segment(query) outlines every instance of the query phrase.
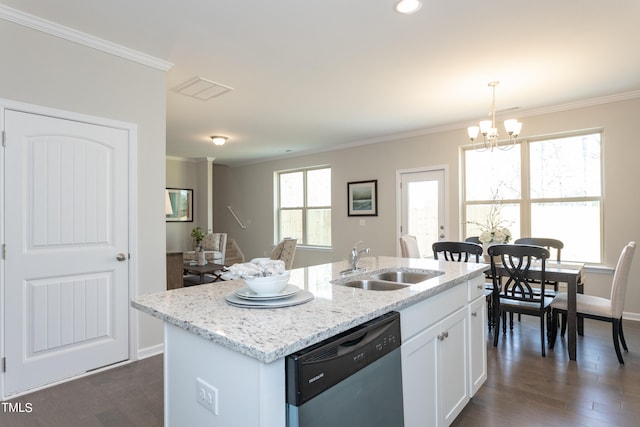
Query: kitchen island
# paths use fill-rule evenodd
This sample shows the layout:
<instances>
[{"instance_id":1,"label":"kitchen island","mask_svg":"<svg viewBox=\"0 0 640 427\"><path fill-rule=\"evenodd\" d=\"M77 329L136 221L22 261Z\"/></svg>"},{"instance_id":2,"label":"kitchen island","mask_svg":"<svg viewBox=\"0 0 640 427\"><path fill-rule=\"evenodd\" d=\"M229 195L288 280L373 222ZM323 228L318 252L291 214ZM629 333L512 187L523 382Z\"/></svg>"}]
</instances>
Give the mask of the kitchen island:
<instances>
[{"instance_id":1,"label":"kitchen island","mask_svg":"<svg viewBox=\"0 0 640 427\"><path fill-rule=\"evenodd\" d=\"M348 278L356 278L378 271L423 269L441 271L443 274L423 282L392 291L373 291L347 287L330 283L345 279L339 273L349 267L346 261L292 270L290 283L314 294L314 300L297 306L273 309L254 309L234 307L226 303L224 296L245 285L241 280L215 283L140 296L132 300L132 306L165 322L164 382L165 386L165 426L198 425L224 426L240 425L285 427L286 422L285 376L284 357L391 311L399 311L401 315L403 354L403 387L405 398L405 422L408 427L423 416L407 394L418 394L420 385L408 372L409 368L430 355L430 351L447 351L443 332L436 333L433 343L430 336L448 325L449 319L462 328L456 351L461 353L450 360L462 360L462 366L456 366L464 391L463 397L449 386L449 382L433 377L434 406L438 424L449 424L486 377L486 352L484 336L486 308L477 301L483 302L485 265L389 257L367 257L359 262L366 271L352 274ZM434 376L440 376L442 367L442 354L432 352ZM452 410L442 400L456 402ZM484 373L474 372L484 365Z\"/></svg>"}]
</instances>

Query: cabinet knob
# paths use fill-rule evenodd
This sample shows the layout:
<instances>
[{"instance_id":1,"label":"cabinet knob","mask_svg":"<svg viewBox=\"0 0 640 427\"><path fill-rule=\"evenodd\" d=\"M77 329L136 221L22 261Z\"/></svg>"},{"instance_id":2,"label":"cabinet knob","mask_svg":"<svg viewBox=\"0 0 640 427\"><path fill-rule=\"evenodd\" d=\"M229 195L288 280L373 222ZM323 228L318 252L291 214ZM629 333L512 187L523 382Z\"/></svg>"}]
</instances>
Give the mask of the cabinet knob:
<instances>
[{"instance_id":1,"label":"cabinet knob","mask_svg":"<svg viewBox=\"0 0 640 427\"><path fill-rule=\"evenodd\" d=\"M477 317L477 312L472 312L471 315L473 317Z\"/></svg>"}]
</instances>

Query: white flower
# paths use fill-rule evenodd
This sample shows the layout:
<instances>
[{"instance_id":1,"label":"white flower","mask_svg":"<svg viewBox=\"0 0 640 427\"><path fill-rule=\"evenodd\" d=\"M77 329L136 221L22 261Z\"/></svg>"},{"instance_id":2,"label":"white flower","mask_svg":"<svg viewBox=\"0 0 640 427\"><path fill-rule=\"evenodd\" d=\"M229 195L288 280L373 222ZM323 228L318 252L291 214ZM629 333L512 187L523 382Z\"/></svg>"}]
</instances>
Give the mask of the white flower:
<instances>
[{"instance_id":1,"label":"white flower","mask_svg":"<svg viewBox=\"0 0 640 427\"><path fill-rule=\"evenodd\" d=\"M507 228L503 227L497 227L490 230L485 230L480 234L479 239L483 244L494 243L507 243L511 238L511 233Z\"/></svg>"}]
</instances>

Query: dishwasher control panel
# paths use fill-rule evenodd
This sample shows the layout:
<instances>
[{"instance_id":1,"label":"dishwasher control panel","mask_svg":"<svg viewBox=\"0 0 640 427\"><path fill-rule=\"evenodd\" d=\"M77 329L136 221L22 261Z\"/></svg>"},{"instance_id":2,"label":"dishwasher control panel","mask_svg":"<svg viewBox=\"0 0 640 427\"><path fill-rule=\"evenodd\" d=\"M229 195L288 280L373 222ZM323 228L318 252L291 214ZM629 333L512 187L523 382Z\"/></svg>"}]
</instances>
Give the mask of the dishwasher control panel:
<instances>
[{"instance_id":1,"label":"dishwasher control panel","mask_svg":"<svg viewBox=\"0 0 640 427\"><path fill-rule=\"evenodd\" d=\"M401 344L400 325L400 314L396 312L391 312L288 356L285 361L286 368L287 402L294 405L300 405L391 352L399 348Z\"/></svg>"}]
</instances>

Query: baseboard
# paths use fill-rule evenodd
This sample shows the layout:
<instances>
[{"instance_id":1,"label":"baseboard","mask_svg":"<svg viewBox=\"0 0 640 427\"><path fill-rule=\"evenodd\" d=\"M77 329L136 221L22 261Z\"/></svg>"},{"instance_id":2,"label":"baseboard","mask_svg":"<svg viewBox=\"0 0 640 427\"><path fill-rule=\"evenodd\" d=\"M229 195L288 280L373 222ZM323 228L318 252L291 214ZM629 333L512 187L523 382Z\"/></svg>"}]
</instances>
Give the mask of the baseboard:
<instances>
[{"instance_id":1,"label":"baseboard","mask_svg":"<svg viewBox=\"0 0 640 427\"><path fill-rule=\"evenodd\" d=\"M636 321L640 321L640 313L637 313L623 312L623 320Z\"/></svg>"},{"instance_id":2,"label":"baseboard","mask_svg":"<svg viewBox=\"0 0 640 427\"><path fill-rule=\"evenodd\" d=\"M164 346L163 344L159 344L150 347L142 348L144 349L139 349L137 353L137 359L139 360L158 355L158 354L162 354L164 351Z\"/></svg>"}]
</instances>

